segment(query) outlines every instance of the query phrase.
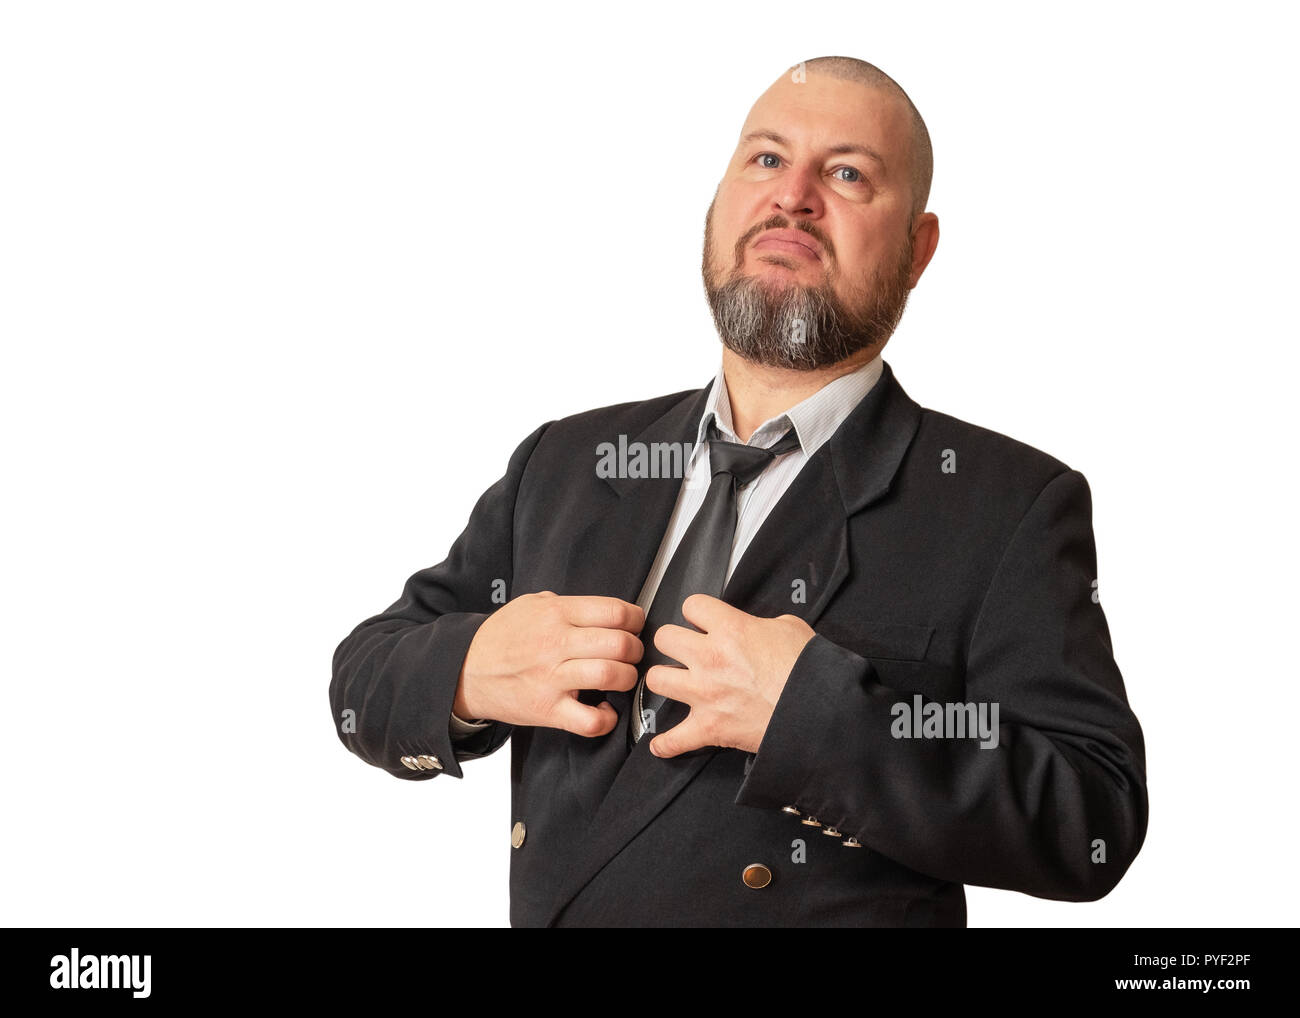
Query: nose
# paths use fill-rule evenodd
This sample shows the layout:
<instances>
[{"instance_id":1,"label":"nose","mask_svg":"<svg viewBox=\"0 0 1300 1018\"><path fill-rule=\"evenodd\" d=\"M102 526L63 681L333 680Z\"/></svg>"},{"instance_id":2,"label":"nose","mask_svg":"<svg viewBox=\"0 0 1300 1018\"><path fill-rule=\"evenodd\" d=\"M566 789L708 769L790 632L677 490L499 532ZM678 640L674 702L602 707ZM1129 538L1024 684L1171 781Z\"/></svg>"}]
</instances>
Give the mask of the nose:
<instances>
[{"instance_id":1,"label":"nose","mask_svg":"<svg viewBox=\"0 0 1300 1018\"><path fill-rule=\"evenodd\" d=\"M818 189L816 176L810 169L793 169L781 176L773 200L773 210L794 218L819 217L823 210L823 204Z\"/></svg>"}]
</instances>

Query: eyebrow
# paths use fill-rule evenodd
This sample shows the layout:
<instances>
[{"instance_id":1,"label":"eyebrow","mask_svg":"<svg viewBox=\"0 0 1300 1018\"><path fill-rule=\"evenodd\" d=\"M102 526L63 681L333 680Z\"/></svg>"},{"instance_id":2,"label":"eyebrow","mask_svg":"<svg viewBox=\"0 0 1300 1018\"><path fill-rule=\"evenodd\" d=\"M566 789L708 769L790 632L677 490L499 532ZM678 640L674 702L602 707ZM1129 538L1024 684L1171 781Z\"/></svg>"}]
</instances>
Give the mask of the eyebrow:
<instances>
[{"instance_id":1,"label":"eyebrow","mask_svg":"<svg viewBox=\"0 0 1300 1018\"><path fill-rule=\"evenodd\" d=\"M878 163L883 174L887 169L885 161L880 154L868 146L857 143L842 143L829 148L829 154L858 154L869 158ZM788 148L792 146L788 140L774 131L764 129L751 132L743 136L741 140L743 145L758 140L768 140Z\"/></svg>"}]
</instances>

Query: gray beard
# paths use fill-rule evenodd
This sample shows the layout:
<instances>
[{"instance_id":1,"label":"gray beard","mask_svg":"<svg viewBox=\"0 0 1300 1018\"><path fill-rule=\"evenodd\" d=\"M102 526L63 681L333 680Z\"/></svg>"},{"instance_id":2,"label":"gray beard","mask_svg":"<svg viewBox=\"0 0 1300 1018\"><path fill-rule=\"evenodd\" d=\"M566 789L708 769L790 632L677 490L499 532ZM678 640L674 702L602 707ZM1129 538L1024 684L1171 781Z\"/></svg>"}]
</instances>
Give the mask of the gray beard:
<instances>
[{"instance_id":1,"label":"gray beard","mask_svg":"<svg viewBox=\"0 0 1300 1018\"><path fill-rule=\"evenodd\" d=\"M839 362L865 348L885 342L898 326L910 292L907 286L912 252L910 243L883 279L880 273L872 280L871 295L862 307L848 308L828 284L812 287L794 284L774 289L753 276L734 273L721 287L712 285L707 268L704 273L706 295L719 336L726 347L752 363L798 370L816 370Z\"/></svg>"}]
</instances>

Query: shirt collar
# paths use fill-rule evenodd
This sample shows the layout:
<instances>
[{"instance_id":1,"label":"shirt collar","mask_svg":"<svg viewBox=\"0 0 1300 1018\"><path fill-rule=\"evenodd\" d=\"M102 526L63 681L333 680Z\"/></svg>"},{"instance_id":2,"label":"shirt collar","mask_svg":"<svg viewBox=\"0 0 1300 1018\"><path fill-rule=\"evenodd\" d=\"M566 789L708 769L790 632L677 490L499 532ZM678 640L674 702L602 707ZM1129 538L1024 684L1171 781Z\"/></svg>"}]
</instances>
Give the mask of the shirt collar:
<instances>
[{"instance_id":1,"label":"shirt collar","mask_svg":"<svg viewBox=\"0 0 1300 1018\"><path fill-rule=\"evenodd\" d=\"M834 380L785 412L762 423L755 431L748 444L764 447L772 445L791 427L795 429L804 455L809 458L828 440L880 378L883 371L883 362L879 354L866 364ZM740 442L734 428L731 408L723 370L720 366L714 380L697 429L697 452L707 438L709 423L714 422L724 440Z\"/></svg>"}]
</instances>

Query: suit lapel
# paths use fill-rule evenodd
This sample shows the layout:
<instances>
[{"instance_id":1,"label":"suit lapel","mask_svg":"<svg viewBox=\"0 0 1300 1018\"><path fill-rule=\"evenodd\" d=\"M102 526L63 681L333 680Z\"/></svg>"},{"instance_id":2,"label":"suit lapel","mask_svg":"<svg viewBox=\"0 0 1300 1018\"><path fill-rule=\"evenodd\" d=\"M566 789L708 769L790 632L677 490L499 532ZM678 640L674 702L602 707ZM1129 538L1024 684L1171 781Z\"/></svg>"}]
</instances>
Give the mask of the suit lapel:
<instances>
[{"instance_id":1,"label":"suit lapel","mask_svg":"<svg viewBox=\"0 0 1300 1018\"><path fill-rule=\"evenodd\" d=\"M880 379L828 441L808 461L759 529L728 583L722 599L763 618L791 613L814 625L849 574L848 519L887 493L919 424L920 407L905 394L886 362ZM571 779L588 787L589 802L599 802L582 849L577 852L559 889L548 922L553 922L565 905L701 771L719 750L711 747L670 759L658 759L648 752L650 738L643 738L628 757L622 748L631 696L623 693L615 703L623 723L607 737L571 749ZM628 601L636 598L663 536L680 486L674 486L670 496L649 490L649 501L639 505L634 481L617 484L621 499L599 526L610 530L590 539L614 559L628 554L626 535L642 527L647 535L631 573L623 577ZM670 411L671 427L691 434L704 405L702 397L690 403L693 419ZM679 703L660 712L656 729L665 731L684 717L688 709ZM796 596L796 581L802 581L803 600ZM590 795L593 788L605 793L602 800Z\"/></svg>"},{"instance_id":2,"label":"suit lapel","mask_svg":"<svg viewBox=\"0 0 1300 1018\"><path fill-rule=\"evenodd\" d=\"M839 428L805 465L781 499L775 504L734 570L722 598L752 614L767 617L793 613L813 626L849 574L848 519L886 494L919 425L920 407L902 390L886 361L880 379Z\"/></svg>"},{"instance_id":3,"label":"suit lapel","mask_svg":"<svg viewBox=\"0 0 1300 1018\"><path fill-rule=\"evenodd\" d=\"M682 478L636 478L615 477L605 479L609 490L608 502L590 516L586 530L576 542L567 573L565 594L586 595L597 593L636 603L659 548L682 486ZM593 706L608 698L620 716L620 723L608 736L594 740L573 735L566 739L570 788L581 804L589 821L594 817L601 801L626 759L626 724L633 697L631 692L587 690L579 694L580 701ZM690 394L635 436L628 436L629 443L684 443L694 446L699 420L707 401L710 384L700 390ZM601 439L617 443L619 435L608 435Z\"/></svg>"}]
</instances>

